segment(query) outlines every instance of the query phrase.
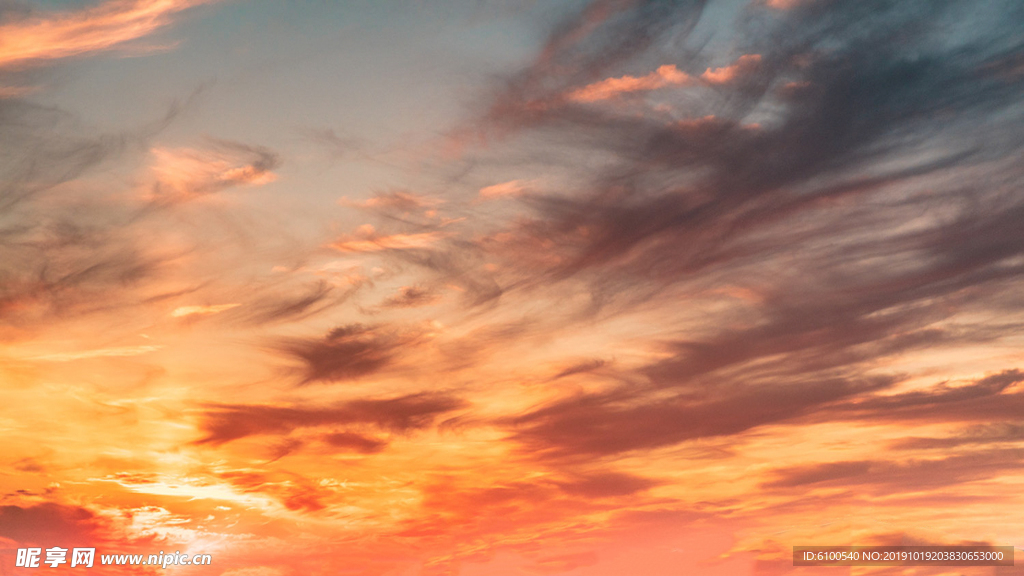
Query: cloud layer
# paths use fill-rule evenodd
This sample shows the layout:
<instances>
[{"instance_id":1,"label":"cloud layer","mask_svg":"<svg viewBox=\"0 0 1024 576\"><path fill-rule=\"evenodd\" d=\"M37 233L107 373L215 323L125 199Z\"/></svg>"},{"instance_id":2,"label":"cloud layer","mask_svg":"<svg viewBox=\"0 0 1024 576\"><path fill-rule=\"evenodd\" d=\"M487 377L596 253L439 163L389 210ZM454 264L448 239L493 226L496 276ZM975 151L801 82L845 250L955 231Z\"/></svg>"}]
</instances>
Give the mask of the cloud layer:
<instances>
[{"instance_id":1,"label":"cloud layer","mask_svg":"<svg viewBox=\"0 0 1024 576\"><path fill-rule=\"evenodd\" d=\"M25 545L90 545L146 555L162 548L211 553L224 575L363 574L792 574L791 546L818 543L1019 543L1024 412L1023 366L1024 198L1021 181L1024 10L1015 2L598 0L547 5L434 4L373 8L310 3L279 8L237 1L181 19L197 2L125 0L50 12L0 1L0 378L4 383L0 564ZM96 101L99 81L119 85L113 101ZM165 30L184 43L147 50Z\"/></svg>"}]
</instances>

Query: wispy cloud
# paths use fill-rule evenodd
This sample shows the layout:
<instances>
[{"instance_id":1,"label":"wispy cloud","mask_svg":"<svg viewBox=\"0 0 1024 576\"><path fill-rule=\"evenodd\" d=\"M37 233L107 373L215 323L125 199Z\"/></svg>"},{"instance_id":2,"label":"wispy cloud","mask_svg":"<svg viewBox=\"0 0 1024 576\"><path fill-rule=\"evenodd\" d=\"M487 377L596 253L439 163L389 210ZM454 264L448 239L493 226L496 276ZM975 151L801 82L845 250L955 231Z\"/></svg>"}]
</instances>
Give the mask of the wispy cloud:
<instances>
[{"instance_id":1,"label":"wispy cloud","mask_svg":"<svg viewBox=\"0 0 1024 576\"><path fill-rule=\"evenodd\" d=\"M97 6L81 10L29 15L0 24L0 68L27 66L35 63L111 49L150 34L172 22L172 17L183 10L215 0L108 0Z\"/></svg>"},{"instance_id":2,"label":"wispy cloud","mask_svg":"<svg viewBox=\"0 0 1024 576\"><path fill-rule=\"evenodd\" d=\"M96 349L77 352L71 352L43 355L30 358L36 360L59 362L67 362L76 360L109 357L123 357L136 356L149 353L154 352L162 348L162 346L147 345L141 346Z\"/></svg>"},{"instance_id":3,"label":"wispy cloud","mask_svg":"<svg viewBox=\"0 0 1024 576\"><path fill-rule=\"evenodd\" d=\"M713 69L709 68L701 75L701 79L713 84L722 84L734 81L738 78L746 74L750 74L754 72L761 61L761 56L757 54L746 54L738 58L734 63L727 66Z\"/></svg>"},{"instance_id":4,"label":"wispy cloud","mask_svg":"<svg viewBox=\"0 0 1024 576\"><path fill-rule=\"evenodd\" d=\"M572 91L567 95L570 100L581 102L592 102L611 99L621 95L636 92L656 90L668 86L676 86L683 85L691 81L690 76L680 70L674 65L663 65L647 75L639 77L627 75L615 78L609 78Z\"/></svg>"},{"instance_id":5,"label":"wispy cloud","mask_svg":"<svg viewBox=\"0 0 1024 576\"><path fill-rule=\"evenodd\" d=\"M355 235L341 238L331 243L329 247L342 252L377 252L389 250L404 250L429 248L450 235L446 233L437 231L414 233L378 234L372 225L363 225Z\"/></svg>"},{"instance_id":6,"label":"wispy cloud","mask_svg":"<svg viewBox=\"0 0 1024 576\"><path fill-rule=\"evenodd\" d=\"M223 443L253 435L266 434L286 435L296 429L318 427L334 428L349 425L369 424L383 431L404 432L430 426L439 415L464 407L464 401L448 395L422 393L384 399L355 400L327 408L247 405L211 405L205 415L203 429L209 434L199 442L206 443ZM357 442L354 436L348 436L335 431L336 436L327 436L326 440L341 446L350 447ZM365 448L369 444L359 444Z\"/></svg>"},{"instance_id":7,"label":"wispy cloud","mask_svg":"<svg viewBox=\"0 0 1024 576\"><path fill-rule=\"evenodd\" d=\"M152 188L153 197L161 201L184 201L202 197L231 187L249 185L262 185L276 180L277 176L272 170L280 163L278 156L266 148L251 146L215 139L207 149L180 148L176 149L156 148L150 150L153 158L152 171L155 181Z\"/></svg>"},{"instance_id":8,"label":"wispy cloud","mask_svg":"<svg viewBox=\"0 0 1024 576\"><path fill-rule=\"evenodd\" d=\"M436 207L443 202L439 199L425 196L402 190L393 190L388 192L378 193L361 202L353 202L343 199L342 204L350 204L360 207L378 209L386 209L407 212L419 210L428 210Z\"/></svg>"},{"instance_id":9,"label":"wispy cloud","mask_svg":"<svg viewBox=\"0 0 1024 576\"><path fill-rule=\"evenodd\" d=\"M512 180L505 182L491 185L481 188L478 193L480 198L485 199L493 199L507 197L514 197L522 195L530 188L531 182L520 180Z\"/></svg>"},{"instance_id":10,"label":"wispy cloud","mask_svg":"<svg viewBox=\"0 0 1024 576\"><path fill-rule=\"evenodd\" d=\"M214 314L240 306L240 303L229 303L231 304L207 305L203 305L181 306L172 311L171 315L174 317L183 317L195 315L207 315Z\"/></svg>"},{"instance_id":11,"label":"wispy cloud","mask_svg":"<svg viewBox=\"0 0 1024 576\"><path fill-rule=\"evenodd\" d=\"M310 26L284 26L273 37L303 30L299 44L274 42L283 60L266 63L260 36L209 62L231 84L160 139L91 129L109 110L79 102L81 117L18 95L0 100L0 344L9 352L0 366L9 411L0 415L8 473L0 536L20 542L49 536L42 523L112 544L219 545L221 572L489 573L789 573L786 539L976 539L1012 538L1019 523L1024 394L1019 337L1024 329L1024 199L1021 195L1022 9L1012 0L891 2L594 0L560 7L558 21L512 38L541 38L532 56L505 50L504 73L460 75L474 90L445 82L443 94L482 94L470 107L410 120L386 108L400 134L362 117L352 91L382 88L378 73L335 90L342 73L295 84L308 70L293 48L323 47L347 71L351 54ZM408 152L422 141L437 143L435 120L460 112L454 132L480 144L451 159ZM1 26L139 7L158 3L125 2L47 16L25 10ZM68 56L38 56L1 65L17 86L35 84L36 65ZM399 85L442 78L413 61L371 68L402 73ZM301 111L302 123L345 123L345 138L326 128L290 136L279 129ZM280 158L288 158L288 194L240 193L283 177ZM253 145L190 134L197 126L214 126ZM532 9L501 24L532 26L553 12ZM130 47L126 41L66 49L69 56ZM373 28L388 47L421 35L402 33ZM445 46L464 46L458 21L447 21ZM391 137L401 141L374 158L360 151ZM232 16L262 14L254 4L225 3ZM153 22L171 20L180 3L168 1ZM229 210L214 200L235 188ZM887 533L872 528L884 507ZM355 62L378 64L371 49ZM297 525L317 528L293 540Z\"/></svg>"},{"instance_id":12,"label":"wispy cloud","mask_svg":"<svg viewBox=\"0 0 1024 576\"><path fill-rule=\"evenodd\" d=\"M399 289L397 293L387 298L381 303L381 307L386 308L412 308L431 305L437 303L441 299L440 295L426 288L415 286L407 286Z\"/></svg>"},{"instance_id":13,"label":"wispy cloud","mask_svg":"<svg viewBox=\"0 0 1024 576\"><path fill-rule=\"evenodd\" d=\"M333 328L324 338L310 339L295 339L284 342L281 347L286 353L304 362L302 383L354 380L377 372L389 366L403 349L411 348L418 335L380 327L353 324Z\"/></svg>"},{"instance_id":14,"label":"wispy cloud","mask_svg":"<svg viewBox=\"0 0 1024 576\"><path fill-rule=\"evenodd\" d=\"M0 506L0 536L17 542L34 543L53 542L55 546L60 543L90 541L103 533L104 520L88 509L80 506L44 502L25 506L13 505Z\"/></svg>"}]
</instances>

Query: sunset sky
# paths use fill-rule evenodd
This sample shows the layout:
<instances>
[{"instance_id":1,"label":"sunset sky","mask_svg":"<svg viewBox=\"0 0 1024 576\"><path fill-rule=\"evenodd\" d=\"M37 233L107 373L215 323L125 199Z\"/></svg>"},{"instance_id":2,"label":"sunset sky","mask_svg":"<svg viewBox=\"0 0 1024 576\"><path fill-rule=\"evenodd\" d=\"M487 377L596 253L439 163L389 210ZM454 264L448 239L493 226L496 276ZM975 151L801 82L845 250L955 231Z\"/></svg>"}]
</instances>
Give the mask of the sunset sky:
<instances>
[{"instance_id":1,"label":"sunset sky","mask_svg":"<svg viewBox=\"0 0 1024 576\"><path fill-rule=\"evenodd\" d=\"M0 0L0 574L312 576L1024 575L1024 114L1024 2L1007 0ZM794 568L793 545L949 545L970 543L1017 547L1016 567ZM205 552L214 562L204 567L15 568L18 547L91 546L101 553Z\"/></svg>"}]
</instances>

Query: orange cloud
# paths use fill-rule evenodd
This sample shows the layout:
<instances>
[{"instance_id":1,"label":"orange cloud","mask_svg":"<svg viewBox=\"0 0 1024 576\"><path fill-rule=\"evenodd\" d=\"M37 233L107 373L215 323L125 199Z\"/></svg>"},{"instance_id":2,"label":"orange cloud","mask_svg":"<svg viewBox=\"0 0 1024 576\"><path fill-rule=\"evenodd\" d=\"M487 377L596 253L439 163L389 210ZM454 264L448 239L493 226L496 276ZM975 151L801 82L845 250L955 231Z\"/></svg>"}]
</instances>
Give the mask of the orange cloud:
<instances>
[{"instance_id":1,"label":"orange cloud","mask_svg":"<svg viewBox=\"0 0 1024 576\"><path fill-rule=\"evenodd\" d=\"M110 348L90 350L79 352L59 353L33 357L32 360L37 360L59 362L64 362L85 359L108 357L124 357L135 356L145 354L159 350L161 346L144 345L146 346L141 346Z\"/></svg>"},{"instance_id":2,"label":"orange cloud","mask_svg":"<svg viewBox=\"0 0 1024 576\"><path fill-rule=\"evenodd\" d=\"M449 235L439 232L431 232L411 234L377 235L372 225L363 225L357 231L356 236L338 240L329 246L343 252L375 252L392 249L394 250L424 248L429 247Z\"/></svg>"},{"instance_id":3,"label":"orange cloud","mask_svg":"<svg viewBox=\"0 0 1024 576\"><path fill-rule=\"evenodd\" d=\"M753 71L759 64L762 57L758 54L747 54L741 56L732 64L728 66L713 69L709 67L701 76L702 79L712 84L722 84L730 82L742 75Z\"/></svg>"},{"instance_id":4,"label":"orange cloud","mask_svg":"<svg viewBox=\"0 0 1024 576\"><path fill-rule=\"evenodd\" d=\"M521 180L514 180L485 187L479 190L479 197L489 199L505 197L516 196L523 194L527 189L528 182Z\"/></svg>"},{"instance_id":5,"label":"orange cloud","mask_svg":"<svg viewBox=\"0 0 1024 576\"><path fill-rule=\"evenodd\" d=\"M276 180L276 175L271 171L278 163L277 156L267 149L229 142L218 141L213 148L200 150L188 148L171 149L158 147L151 150L154 160L152 171L155 177L154 192L158 197L182 200L198 197L238 185L262 185Z\"/></svg>"},{"instance_id":6,"label":"orange cloud","mask_svg":"<svg viewBox=\"0 0 1024 576\"><path fill-rule=\"evenodd\" d=\"M29 94L38 90L38 86L0 86L0 99L11 98L17 98Z\"/></svg>"},{"instance_id":7,"label":"orange cloud","mask_svg":"<svg viewBox=\"0 0 1024 576\"><path fill-rule=\"evenodd\" d=\"M768 7L780 10L786 10L795 8L803 4L809 3L812 0L765 0L764 3Z\"/></svg>"},{"instance_id":8,"label":"orange cloud","mask_svg":"<svg viewBox=\"0 0 1024 576\"><path fill-rule=\"evenodd\" d=\"M419 195L406 191L396 190L390 192L377 194L372 197L360 202L352 202L343 198L339 203L365 208L388 209L405 212L432 208L442 203L442 200Z\"/></svg>"},{"instance_id":9,"label":"orange cloud","mask_svg":"<svg viewBox=\"0 0 1024 576\"><path fill-rule=\"evenodd\" d=\"M428 289L417 286L406 286L399 289L397 293L385 300L381 305L383 308L411 308L427 306L437 303L440 299L439 295Z\"/></svg>"},{"instance_id":10,"label":"orange cloud","mask_svg":"<svg viewBox=\"0 0 1024 576\"><path fill-rule=\"evenodd\" d=\"M703 117L677 120L673 125L679 129L694 129L711 128L719 126L723 124L715 115L707 115Z\"/></svg>"},{"instance_id":11,"label":"orange cloud","mask_svg":"<svg viewBox=\"0 0 1024 576\"><path fill-rule=\"evenodd\" d=\"M681 85L690 81L690 76L680 70L674 65L663 65L647 75L640 77L626 75L621 77L604 79L571 92L568 96L570 100L581 102L593 102L615 98L623 94L642 91L649 91L673 85Z\"/></svg>"},{"instance_id":12,"label":"orange cloud","mask_svg":"<svg viewBox=\"0 0 1024 576\"><path fill-rule=\"evenodd\" d=\"M182 317L194 315L207 315L214 314L240 306L240 303L233 303L229 304L200 306L185 306L176 308L171 315L174 317Z\"/></svg>"},{"instance_id":13,"label":"orange cloud","mask_svg":"<svg viewBox=\"0 0 1024 576\"><path fill-rule=\"evenodd\" d=\"M170 23L172 14L213 0L110 0L100 5L89 9L48 14L14 21L0 25L0 67L25 66L37 61L64 58L87 53L111 49L120 44L143 37Z\"/></svg>"}]
</instances>

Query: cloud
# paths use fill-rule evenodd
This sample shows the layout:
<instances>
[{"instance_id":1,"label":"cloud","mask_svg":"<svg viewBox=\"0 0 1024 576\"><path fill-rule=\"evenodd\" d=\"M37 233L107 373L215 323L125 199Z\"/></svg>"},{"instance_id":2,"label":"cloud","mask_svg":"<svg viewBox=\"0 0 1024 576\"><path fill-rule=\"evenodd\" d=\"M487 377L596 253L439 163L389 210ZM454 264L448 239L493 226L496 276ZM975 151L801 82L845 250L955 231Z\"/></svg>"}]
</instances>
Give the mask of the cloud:
<instances>
[{"instance_id":1,"label":"cloud","mask_svg":"<svg viewBox=\"0 0 1024 576\"><path fill-rule=\"evenodd\" d=\"M535 60L497 85L469 123L489 140L452 165L407 173L410 178L442 178L443 199L392 188L349 203L383 223L285 251L250 245L222 260L210 257L205 224L173 229L201 235L183 258L159 254L149 239L168 229L114 203L54 209L80 186L62 186L126 147L115 138L68 138L40 127L72 120L16 101L0 100L0 140L11 153L9 199L57 189L46 201L0 217L0 318L6 326L45 325L51 334L75 334L59 321L99 311L107 327L133 317L168 344L180 342L181 374L204 374L191 386L212 400L191 413L198 440L163 464L191 476L193 451L202 452L219 484L195 488L204 497L188 501L184 484L167 499L198 524L205 495L225 494L269 506L237 508L202 524L229 534L226 546L273 548L282 529L306 520L324 530L311 541L356 542L377 564L334 550L288 569L329 570L341 556L356 572L447 571L480 559L479 570L573 570L618 573L640 554L595 555L585 550L608 535L613 519L658 517L634 538L671 534L659 551L692 541L674 528L718 516L731 560L767 546L758 538L839 511L840 524L806 528L826 535L857 532L864 519L841 512L876 495L896 523L963 521L1011 487L1021 472L1022 376L1012 359L1021 331L1024 203L1019 192L1021 78L1004 72L1021 52L1019 10L990 27L957 23L967 7L935 2L815 2L785 12L740 5L736 37L710 36L726 19L695 1L595 0L556 25ZM278 156L263 148L215 144L167 150L166 172L153 171L154 192L181 201L272 178ZM65 368L68 379L108 423L160 417L141 403L161 395L162 383L138 383L138 399ZM293 377L245 389L253 398L227 402L215 383L227 373L234 382L264 368L250 359L289 360ZM670 87L657 95L672 102L663 109L586 105ZM386 308L386 318L436 317L445 330L355 323ZM261 356L208 345L245 332L264 345ZM151 482L107 482L116 488L159 497ZM139 284L162 272L182 275L141 294ZM466 217L465 222L442 229L434 210ZM102 356L121 349L93 344L67 349ZM181 439L160 433L149 447L161 453ZM19 141L21 117L29 117L39 136ZM153 202L146 213L178 214L182 207ZM63 456L47 454L46 474L63 470ZM444 382L453 392L409 388L419 382ZM276 460L238 464L249 449ZM750 463L795 452L772 469ZM187 321L214 313L200 330Z\"/></svg>"},{"instance_id":2,"label":"cloud","mask_svg":"<svg viewBox=\"0 0 1024 576\"><path fill-rule=\"evenodd\" d=\"M362 202L349 202L345 200L341 203L350 203L358 207L385 210L391 210L403 213L432 209L443 202L439 199L427 197L402 190L394 190L384 193L377 193Z\"/></svg>"},{"instance_id":3,"label":"cloud","mask_svg":"<svg viewBox=\"0 0 1024 576\"><path fill-rule=\"evenodd\" d=\"M37 105L20 99L0 99L0 144L5 154L5 160L0 167L0 207L8 211L34 196L77 178L103 162L120 154L128 143L139 140L139 134L98 134L83 130L74 115L59 109Z\"/></svg>"},{"instance_id":4,"label":"cloud","mask_svg":"<svg viewBox=\"0 0 1024 576\"><path fill-rule=\"evenodd\" d=\"M362 435L349 432L340 432L326 435L323 437L323 441L332 447L355 451L364 454L370 454L379 452L387 446L387 441L368 437Z\"/></svg>"},{"instance_id":5,"label":"cloud","mask_svg":"<svg viewBox=\"0 0 1024 576\"><path fill-rule=\"evenodd\" d=\"M30 13L0 24L0 68L23 67L46 61L111 49L150 34L172 22L172 16L187 9L213 0L108 0L97 6L80 10L41 14Z\"/></svg>"},{"instance_id":6,"label":"cloud","mask_svg":"<svg viewBox=\"0 0 1024 576\"><path fill-rule=\"evenodd\" d=\"M569 494L589 498L597 498L618 497L630 495L647 490L659 484L653 480L622 473L608 472L588 475L565 482L558 482L559 487Z\"/></svg>"},{"instance_id":7,"label":"cloud","mask_svg":"<svg viewBox=\"0 0 1024 576\"><path fill-rule=\"evenodd\" d=\"M34 86L0 86L0 99L21 97L32 93L38 90L38 87Z\"/></svg>"},{"instance_id":8,"label":"cloud","mask_svg":"<svg viewBox=\"0 0 1024 576\"><path fill-rule=\"evenodd\" d=\"M221 444L249 436L266 434L286 435L296 429L346 426L351 425L370 425L380 430L401 433L429 427L437 416L465 407L465 403L459 399L445 394L419 393L384 399L365 399L349 401L328 408L249 405L209 405L203 415L202 428L207 434L199 443ZM325 441L339 446L364 449L372 447L376 441L363 436L345 432L324 436Z\"/></svg>"},{"instance_id":9,"label":"cloud","mask_svg":"<svg viewBox=\"0 0 1024 576\"><path fill-rule=\"evenodd\" d=\"M529 452L567 458L600 456L673 445L687 440L737 434L765 424L780 423L820 409L831 402L882 388L890 384L884 379L862 382L828 381L743 387L738 389L711 390L697 398L687 394L656 398L647 398L627 386L607 393L589 394L558 401L514 419L511 423L518 429L512 436Z\"/></svg>"},{"instance_id":10,"label":"cloud","mask_svg":"<svg viewBox=\"0 0 1024 576\"><path fill-rule=\"evenodd\" d=\"M353 285L347 290L340 290L325 281L319 281L299 289L283 290L268 290L268 294L259 295L241 309L234 315L244 323L252 325L258 325L301 320L324 312L344 302L360 288L359 284Z\"/></svg>"},{"instance_id":11,"label":"cloud","mask_svg":"<svg viewBox=\"0 0 1024 576\"><path fill-rule=\"evenodd\" d=\"M1011 369L979 379L971 384L954 387L943 385L924 390L868 398L857 401L837 404L829 413L829 418L902 422L920 420L946 422L992 421L997 420L1011 421L1019 418L1020 411L1024 406L1024 391L1006 391L1013 385L1024 381L1024 373L1016 369Z\"/></svg>"},{"instance_id":12,"label":"cloud","mask_svg":"<svg viewBox=\"0 0 1024 576\"><path fill-rule=\"evenodd\" d=\"M387 251L392 250L408 250L429 248L450 235L445 233L436 231L408 234L379 235L371 225L363 225L356 235L339 239L329 245L333 249L343 252L354 252L358 253Z\"/></svg>"},{"instance_id":13,"label":"cloud","mask_svg":"<svg viewBox=\"0 0 1024 576\"><path fill-rule=\"evenodd\" d=\"M75 352L70 352L44 355L31 357L32 360L36 360L58 362L65 362L85 359L109 357L124 357L135 356L154 352L162 348L162 346L146 345L138 346L98 349Z\"/></svg>"},{"instance_id":14,"label":"cloud","mask_svg":"<svg viewBox=\"0 0 1024 576\"><path fill-rule=\"evenodd\" d=\"M1012 309L1010 292L1023 273L1024 238L1010 222L1024 213L1020 197L1008 192L1021 172L1012 166L1022 141L992 117L995 111L1018 120L1020 79L988 77L978 71L1021 52L1008 24L992 35L971 35L948 45L931 41L957 13L935 4L877 11L837 3L768 16L753 11L740 58L730 66L706 70L707 98L681 102L680 115L701 120L678 122L608 108L536 106L594 81L584 75L603 71L604 55L614 67L653 57L645 47L663 31L642 14L650 5L640 2L607 9L608 19L590 20L585 12L553 32L542 56L504 84L477 128L509 138L494 155L547 168L551 164L573 176L572 185L521 198L531 212L479 237L475 245L501 259L502 285L509 299L521 292L537 298L586 291L591 319L659 306L669 310L712 289L728 286L759 295L694 328L703 335L671 344L668 356L637 371L638 385L615 394L555 401L520 420L519 441L564 452L604 453L673 443L703 435L732 434L788 416L743 411L743 420L717 422L711 415L730 401L779 402L776 391L821 382L868 382L886 360L933 348L980 345L1014 334L1013 321L1001 327L946 323L967 310ZM680 45L686 46L686 22L701 15L697 3L679 5L673 17ZM696 392L714 383L703 405L679 397L655 400L650 388ZM791 413L832 415L832 399ZM680 48L680 69L703 58ZM620 437L598 424L607 420L625 431ZM907 41L920 48L920 57L906 57ZM1007 397L976 402L1002 402L1012 409L1017 400ZM804 88L784 92L794 81Z\"/></svg>"},{"instance_id":15,"label":"cloud","mask_svg":"<svg viewBox=\"0 0 1024 576\"><path fill-rule=\"evenodd\" d=\"M0 537L8 538L19 543L49 546L72 543L79 543L85 545L93 545L102 531L103 523L94 513L84 507L47 502L28 506L8 505L0 506Z\"/></svg>"},{"instance_id":16,"label":"cloud","mask_svg":"<svg viewBox=\"0 0 1024 576\"><path fill-rule=\"evenodd\" d=\"M749 74L756 70L761 61L761 56L757 54L748 54L740 56L732 65L713 69L709 68L701 75L701 79L713 84L723 84L734 81L744 75Z\"/></svg>"},{"instance_id":17,"label":"cloud","mask_svg":"<svg viewBox=\"0 0 1024 576\"><path fill-rule=\"evenodd\" d=\"M781 10L787 10L795 8L805 4L809 4L815 0L764 0L763 3L770 8Z\"/></svg>"},{"instance_id":18,"label":"cloud","mask_svg":"<svg viewBox=\"0 0 1024 576\"><path fill-rule=\"evenodd\" d=\"M152 172L155 180L152 190L155 198L166 201L185 201L205 196L232 187L246 185L262 185L276 180L277 176L271 171L281 163L276 154L267 149L221 140L213 140L211 147L204 149L181 148L173 149L155 147L151 151L153 158Z\"/></svg>"},{"instance_id":19,"label":"cloud","mask_svg":"<svg viewBox=\"0 0 1024 576\"><path fill-rule=\"evenodd\" d=\"M670 86L679 86L689 83L691 79L689 75L681 71L674 65L663 65L647 75L640 77L626 75L621 77L605 79L574 90L567 95L568 100L587 103L615 98L624 94L643 91L650 91Z\"/></svg>"},{"instance_id":20,"label":"cloud","mask_svg":"<svg viewBox=\"0 0 1024 576\"><path fill-rule=\"evenodd\" d=\"M399 289L395 295L388 297L379 305L384 308L412 308L432 305L436 303L442 298L437 294L428 289L415 286L407 286Z\"/></svg>"},{"instance_id":21,"label":"cloud","mask_svg":"<svg viewBox=\"0 0 1024 576\"><path fill-rule=\"evenodd\" d=\"M875 485L882 487L886 494L897 492L912 492L996 477L1006 473L1012 473L1024 467L1021 458L1024 450L1016 449L989 450L932 459L905 459L898 461L858 461L825 463L802 467L782 469L775 472L776 479L765 484L764 488L803 488L820 485L833 487Z\"/></svg>"},{"instance_id":22,"label":"cloud","mask_svg":"<svg viewBox=\"0 0 1024 576\"><path fill-rule=\"evenodd\" d=\"M281 569L265 566L258 566L256 567L240 568L227 571L221 574L221 576L282 576L286 573Z\"/></svg>"},{"instance_id":23,"label":"cloud","mask_svg":"<svg viewBox=\"0 0 1024 576\"><path fill-rule=\"evenodd\" d=\"M790 468L785 469L774 472L776 479L766 484L767 487L792 487L851 478L865 474L869 471L874 463L869 461L852 461L848 462L837 462L817 464L811 466Z\"/></svg>"},{"instance_id":24,"label":"cloud","mask_svg":"<svg viewBox=\"0 0 1024 576\"><path fill-rule=\"evenodd\" d=\"M161 254L146 250L153 247L129 241L135 231L120 227L120 215L111 215L94 206L81 206L76 208L80 219L54 211L44 220L30 220L30 225L6 227L9 242L0 243L0 273L6 277L0 291L0 323L32 329L47 321L77 317L114 307L128 307L137 303L133 289L156 275L162 264ZM26 205L11 214L34 214L34 207Z\"/></svg>"},{"instance_id":25,"label":"cloud","mask_svg":"<svg viewBox=\"0 0 1024 576\"><path fill-rule=\"evenodd\" d=\"M41 472L45 471L45 467L32 457L25 457L27 458L22 458L12 463L12 467L16 470L26 472Z\"/></svg>"},{"instance_id":26,"label":"cloud","mask_svg":"<svg viewBox=\"0 0 1024 576\"><path fill-rule=\"evenodd\" d=\"M479 197L483 199L491 199L507 197L513 197L521 195L528 190L529 182L521 180L514 180L484 187L479 190Z\"/></svg>"},{"instance_id":27,"label":"cloud","mask_svg":"<svg viewBox=\"0 0 1024 576\"><path fill-rule=\"evenodd\" d=\"M400 349L412 343L413 339L409 336L387 331L383 329L354 324L334 328L322 339L294 339L281 344L282 350L305 363L303 384L319 381L326 382L353 380L375 373L391 364Z\"/></svg>"},{"instance_id":28,"label":"cloud","mask_svg":"<svg viewBox=\"0 0 1024 576\"><path fill-rule=\"evenodd\" d=\"M610 158L609 169L595 174L589 166L579 166L577 190L530 196L526 203L535 210L535 219L513 223L524 246L533 240L546 242L552 265L522 272L537 278L564 278L591 272L609 289L655 282L672 283L708 269L744 265L753 270L756 259L807 245L807 235L794 236L783 222L830 221L831 229L819 228L816 234L830 237L848 255L833 261L831 268L858 261L857 253L888 251L893 254L954 248L923 236L877 235L872 240L858 235L864 229L895 230L895 214L920 210L921 197L893 203L894 213L860 213L861 219L842 219L843 205L828 202L870 196L957 166L968 168L981 159L977 150L986 149L985 158L1006 158L1019 142L998 126L990 126L1004 135L986 142L977 122L996 109L1008 111L1016 99L1011 87L1021 81L985 79L977 71L990 61L1001 61L1020 48L994 42L971 48L934 49L927 58L910 60L889 48L907 21L937 22L944 18L939 7L865 16L871 21L862 28L861 10L833 5L830 10L795 11L775 30L750 37L752 51L728 67L708 70L708 81L728 84L740 74L750 81L741 86L722 86L728 93L711 99L712 116L698 112L687 116L716 119L692 127L624 113L529 107L530 102L550 95L532 96L531 87L557 85L565 79L549 60L558 59L557 51L527 69L500 95L481 129L497 124L505 131L532 131L532 146L555 150L569 142ZM642 17L641 8L620 20L627 23L636 17L645 23L619 36L588 34L618 40L604 50L621 59L644 46L662 29ZM944 223L945 235L958 228L985 230L970 223L977 218L1003 221L1005 210L1016 211L1020 207L1004 196L1005 205L984 214L964 214L964 221ZM773 85L802 81L809 87L785 102L779 101ZM926 157L915 154L924 147L938 142L940 132L960 145ZM935 123L931 112L957 110L955 123ZM606 56L598 39L584 60ZM891 154L906 149L906 161L896 168ZM995 222L992 234L1007 240L1004 224ZM565 59L575 62L582 51L566 47ZM933 195L935 209L953 198ZM1016 234L1001 250L1018 250ZM560 48L565 41L557 31L550 43ZM688 8L680 8L676 20L692 16ZM926 43L926 26L915 37ZM573 36L573 45L586 41Z\"/></svg>"},{"instance_id":29,"label":"cloud","mask_svg":"<svg viewBox=\"0 0 1024 576\"><path fill-rule=\"evenodd\" d=\"M259 472L246 469L224 471L218 474L218 478L226 481L245 494L259 494L268 496L277 500L288 510L309 513L315 513L328 507L325 502L331 495L331 491L311 480L294 474L279 474Z\"/></svg>"},{"instance_id":30,"label":"cloud","mask_svg":"<svg viewBox=\"0 0 1024 576\"><path fill-rule=\"evenodd\" d=\"M0 324L19 330L20 337L29 337L41 330L114 309L125 310L143 305L152 295L147 293L172 259L179 255L166 242L154 241L150 235L161 210L144 209L130 202L114 202L110 192L95 193L94 170L125 156L126 151L141 146L172 121L183 107L174 102L160 119L121 132L105 133L91 128L76 115L56 107L42 106L23 100L0 100L0 214L0 274L4 279L0 288Z\"/></svg>"},{"instance_id":31,"label":"cloud","mask_svg":"<svg viewBox=\"0 0 1024 576\"><path fill-rule=\"evenodd\" d=\"M231 304L208 305L198 305L177 307L171 314L174 317L183 317L195 315L207 315L214 314L240 306L240 303L229 303Z\"/></svg>"},{"instance_id":32,"label":"cloud","mask_svg":"<svg viewBox=\"0 0 1024 576\"><path fill-rule=\"evenodd\" d=\"M508 79L487 112L488 129L495 127L505 129L514 127L519 123L529 124L561 110L566 95L587 86L607 79L608 72L644 51L670 31L683 35L696 24L703 10L704 2L699 1L671 4L649 0L626 2L615 0L599 0L590 3L581 11L568 17L554 28L533 63ZM680 77L673 68L664 68L664 76L659 75L646 82L674 81ZM636 81L625 80L622 85L630 85Z\"/></svg>"},{"instance_id":33,"label":"cloud","mask_svg":"<svg viewBox=\"0 0 1024 576\"><path fill-rule=\"evenodd\" d=\"M1024 441L1024 424L1003 422L994 424L982 424L969 427L961 431L957 435L937 438L921 437L907 437L891 443L890 447L896 450L918 450L955 448L961 446L972 446L1003 443L1016 443Z\"/></svg>"},{"instance_id":34,"label":"cloud","mask_svg":"<svg viewBox=\"0 0 1024 576\"><path fill-rule=\"evenodd\" d=\"M574 375L581 374L591 373L602 368L608 364L607 360L599 359L592 359L573 364L563 369L553 376L552 379L558 379Z\"/></svg>"}]
</instances>

